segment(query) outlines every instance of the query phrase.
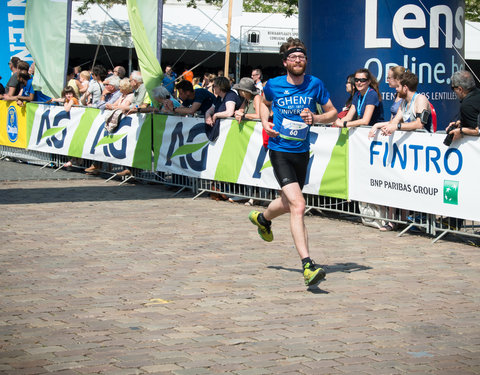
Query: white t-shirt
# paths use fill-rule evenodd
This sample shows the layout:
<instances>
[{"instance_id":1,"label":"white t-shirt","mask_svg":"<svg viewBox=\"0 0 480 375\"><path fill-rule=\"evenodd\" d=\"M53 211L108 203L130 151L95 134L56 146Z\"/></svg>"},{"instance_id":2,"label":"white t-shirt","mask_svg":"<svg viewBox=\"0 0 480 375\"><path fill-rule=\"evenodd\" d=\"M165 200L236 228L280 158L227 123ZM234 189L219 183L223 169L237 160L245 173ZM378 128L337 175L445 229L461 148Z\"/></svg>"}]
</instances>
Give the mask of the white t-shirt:
<instances>
[{"instance_id":1,"label":"white t-shirt","mask_svg":"<svg viewBox=\"0 0 480 375\"><path fill-rule=\"evenodd\" d=\"M91 106L96 107L100 102L101 96L104 89L104 88L103 84L97 81L93 80L89 82L89 86L87 90L91 95L92 97Z\"/></svg>"}]
</instances>

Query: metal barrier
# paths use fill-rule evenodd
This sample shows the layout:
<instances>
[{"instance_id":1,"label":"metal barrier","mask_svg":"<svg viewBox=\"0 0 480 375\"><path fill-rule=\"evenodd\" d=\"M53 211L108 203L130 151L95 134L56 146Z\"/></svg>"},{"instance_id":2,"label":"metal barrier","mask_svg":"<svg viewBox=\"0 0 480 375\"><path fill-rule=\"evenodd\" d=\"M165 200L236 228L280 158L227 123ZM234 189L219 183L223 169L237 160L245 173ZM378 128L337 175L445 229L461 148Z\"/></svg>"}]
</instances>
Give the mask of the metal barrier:
<instances>
[{"instance_id":1,"label":"metal barrier","mask_svg":"<svg viewBox=\"0 0 480 375\"><path fill-rule=\"evenodd\" d=\"M408 232L415 233L421 233L433 236L432 244L449 234L455 236L471 245L480 246L480 223L475 221L449 217L412 211L407 211L394 208L389 211L394 213L388 215L389 209L385 210L386 215L371 215L360 213L359 202L317 195L305 194L307 213L313 210L323 214L328 213L335 215L340 220L354 220L358 221L368 219L395 223L404 227L396 236L401 236ZM123 180L120 185L131 179L177 187L180 189L172 196L174 196L187 189L192 191L194 199L206 193L215 194L221 194L232 198L268 202L274 200L278 195L278 190L254 186L208 180L163 172L158 172L129 168L132 174ZM39 165L43 168L48 166L59 170L70 158L65 156L50 154L5 146L0 146L0 159L11 158L20 160ZM106 181L116 177L118 172L125 170L124 166L101 163L100 173L111 175ZM82 160L74 166L82 168L88 167L91 162L87 160Z\"/></svg>"}]
</instances>

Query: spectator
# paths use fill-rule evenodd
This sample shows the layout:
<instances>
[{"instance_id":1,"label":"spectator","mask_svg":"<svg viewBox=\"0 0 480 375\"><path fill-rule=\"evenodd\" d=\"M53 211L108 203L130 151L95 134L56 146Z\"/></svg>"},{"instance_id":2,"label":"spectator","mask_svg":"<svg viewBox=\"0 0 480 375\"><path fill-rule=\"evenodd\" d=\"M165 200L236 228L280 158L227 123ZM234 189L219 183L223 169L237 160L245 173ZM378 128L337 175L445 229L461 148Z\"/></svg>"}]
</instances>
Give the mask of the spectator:
<instances>
[{"instance_id":1,"label":"spectator","mask_svg":"<svg viewBox=\"0 0 480 375\"><path fill-rule=\"evenodd\" d=\"M194 90L192 84L188 81L184 80L179 82L176 86L178 93L179 98L182 100L182 106L174 109L174 112L179 114L186 115L194 115L198 111L203 115L205 115L206 111L210 109L214 103L216 97L206 89L198 89Z\"/></svg>"},{"instance_id":2,"label":"spectator","mask_svg":"<svg viewBox=\"0 0 480 375\"><path fill-rule=\"evenodd\" d=\"M389 87L395 89L399 86L401 77L405 72L405 68L402 66L394 66L389 69L387 76L388 83ZM390 109L391 115L390 120L394 118L396 115L403 100L398 94L398 91L395 96L395 100Z\"/></svg>"},{"instance_id":3,"label":"spectator","mask_svg":"<svg viewBox=\"0 0 480 375\"><path fill-rule=\"evenodd\" d=\"M3 94L5 94L5 89L4 85L0 82L0 99L4 98L3 97ZM2 79L1 75L0 77L0 81Z\"/></svg>"},{"instance_id":4,"label":"spectator","mask_svg":"<svg viewBox=\"0 0 480 375\"><path fill-rule=\"evenodd\" d=\"M81 85L80 84L79 91L82 96L87 90L88 89L91 76L89 71L85 70L83 71L81 71L79 75L79 81Z\"/></svg>"},{"instance_id":5,"label":"spectator","mask_svg":"<svg viewBox=\"0 0 480 375\"><path fill-rule=\"evenodd\" d=\"M92 73L93 79L89 84L88 89L82 97L81 101L83 105L87 105L93 107L97 107L100 102L101 96L104 89L103 81L105 80L107 73L106 69L102 65L97 65L92 69Z\"/></svg>"},{"instance_id":6,"label":"spectator","mask_svg":"<svg viewBox=\"0 0 480 375\"><path fill-rule=\"evenodd\" d=\"M194 77L192 83L194 89L201 88L202 88L202 86L200 82L200 77Z\"/></svg>"},{"instance_id":7,"label":"spectator","mask_svg":"<svg viewBox=\"0 0 480 375\"><path fill-rule=\"evenodd\" d=\"M113 70L113 74L117 76L121 79L125 78L126 74L126 71L124 67L122 66L115 66Z\"/></svg>"},{"instance_id":8,"label":"spectator","mask_svg":"<svg viewBox=\"0 0 480 375\"><path fill-rule=\"evenodd\" d=\"M446 130L453 135L453 140L456 140L465 135L479 136L480 99L480 90L475 85L474 76L468 71L462 70L454 73L451 78L451 87L460 101L460 107L459 120L450 123Z\"/></svg>"},{"instance_id":9,"label":"spectator","mask_svg":"<svg viewBox=\"0 0 480 375\"><path fill-rule=\"evenodd\" d=\"M97 107L102 110L104 110L107 104L112 104L116 102L122 94L119 89L120 82L121 82L120 78L116 74L106 78L104 82L104 89L101 96L100 101Z\"/></svg>"},{"instance_id":10,"label":"spectator","mask_svg":"<svg viewBox=\"0 0 480 375\"><path fill-rule=\"evenodd\" d=\"M344 118L347 114L352 104L352 101L354 96L356 92L355 82L354 78L354 74L351 74L347 77L346 82L346 92L349 93L349 97L346 102L344 107L343 107L341 112L338 114L338 118L340 119Z\"/></svg>"},{"instance_id":11,"label":"spectator","mask_svg":"<svg viewBox=\"0 0 480 375\"><path fill-rule=\"evenodd\" d=\"M355 86L357 90L353 98L352 104L346 116L342 119L337 118L334 124L337 127L356 127L364 125L372 125L384 120L383 119L383 105L381 99L381 95L378 88L378 82L368 69L360 69L355 72Z\"/></svg>"},{"instance_id":12,"label":"spectator","mask_svg":"<svg viewBox=\"0 0 480 375\"><path fill-rule=\"evenodd\" d=\"M116 110L127 111L130 109L131 102L133 101L133 93L132 95L133 88L131 84L132 80L127 78L125 78L119 81L119 88L121 95L113 104L107 103L105 105L105 110L111 110L112 112L110 115L110 113L105 117L109 117ZM91 166L85 169L85 172L90 175L98 175L100 168L100 164L94 161ZM130 170L126 169L116 174L120 176L125 176L131 174ZM120 117L118 114L116 117L118 122L120 121ZM110 78L111 80L114 76L113 74Z\"/></svg>"},{"instance_id":13,"label":"spectator","mask_svg":"<svg viewBox=\"0 0 480 375\"><path fill-rule=\"evenodd\" d=\"M252 69L251 78L253 79L256 86L260 91L260 94L263 94L263 86L262 81L263 77L262 72L260 69L254 69L253 71Z\"/></svg>"},{"instance_id":14,"label":"spectator","mask_svg":"<svg viewBox=\"0 0 480 375\"><path fill-rule=\"evenodd\" d=\"M34 99L35 93L33 89L32 82L33 80L28 73L23 72L19 72L17 75L18 80L21 84L23 87L16 99L17 101L17 105L22 106L23 106L25 102L32 102Z\"/></svg>"},{"instance_id":15,"label":"spectator","mask_svg":"<svg viewBox=\"0 0 480 375\"><path fill-rule=\"evenodd\" d=\"M45 103L50 101L51 99L50 97L44 94L39 90L34 90L33 87L33 77L35 73L35 63L33 62L30 66L28 73L29 73L30 77L26 85L23 89L23 91L22 96L26 96L30 97L31 92L33 92L34 96L33 97L33 101L36 102ZM29 100L24 100L20 98L23 101L27 101Z\"/></svg>"},{"instance_id":16,"label":"spectator","mask_svg":"<svg viewBox=\"0 0 480 375\"><path fill-rule=\"evenodd\" d=\"M21 88L21 84L18 80L18 64L21 60L17 57L13 56L9 62L9 66L11 71L12 71L12 75L6 84L5 93L3 97L4 100L16 100L16 97L19 93Z\"/></svg>"},{"instance_id":17,"label":"spectator","mask_svg":"<svg viewBox=\"0 0 480 375\"><path fill-rule=\"evenodd\" d=\"M81 84L79 80L75 79L75 75L74 71L75 70L70 67L68 67L67 70L67 86L69 86L73 88L75 92L77 98L80 97L80 93L79 89L81 86Z\"/></svg>"},{"instance_id":18,"label":"spectator","mask_svg":"<svg viewBox=\"0 0 480 375\"><path fill-rule=\"evenodd\" d=\"M163 85L170 93L172 95L174 94L175 86L175 81L177 77L177 74L173 71L171 66L167 65L165 68L164 76L162 82Z\"/></svg>"},{"instance_id":19,"label":"spectator","mask_svg":"<svg viewBox=\"0 0 480 375\"><path fill-rule=\"evenodd\" d=\"M193 82L193 78L194 76L193 72L187 69L182 74L183 79L189 81L191 83Z\"/></svg>"},{"instance_id":20,"label":"spectator","mask_svg":"<svg viewBox=\"0 0 480 375\"><path fill-rule=\"evenodd\" d=\"M232 87L237 90L240 97L244 99L239 109L235 111L235 117L238 122L242 121L246 119L250 120L255 119L260 119L260 114L261 92L255 84L253 79L247 77L243 77L239 83Z\"/></svg>"},{"instance_id":21,"label":"spectator","mask_svg":"<svg viewBox=\"0 0 480 375\"><path fill-rule=\"evenodd\" d=\"M220 119L234 116L234 112L240 108L242 101L238 95L231 90L230 80L226 77L217 77L214 82L214 94L217 96L213 106L205 113L206 133L210 141L215 141L219 134Z\"/></svg>"},{"instance_id":22,"label":"spectator","mask_svg":"<svg viewBox=\"0 0 480 375\"><path fill-rule=\"evenodd\" d=\"M81 67L82 66L75 66L74 69L74 77L77 81L78 80L80 79Z\"/></svg>"},{"instance_id":23,"label":"spectator","mask_svg":"<svg viewBox=\"0 0 480 375\"><path fill-rule=\"evenodd\" d=\"M66 112L70 111L73 105L78 105L79 103L78 98L76 95L74 88L70 86L66 86L62 91L62 97L60 98L55 99L55 98L51 100L52 102L63 103L64 108Z\"/></svg>"},{"instance_id":24,"label":"spectator","mask_svg":"<svg viewBox=\"0 0 480 375\"><path fill-rule=\"evenodd\" d=\"M135 108L131 109L126 115L137 112L146 113L154 112L152 113L173 113L174 109L181 106L181 105L176 99L171 96L169 91L162 85L160 85L153 90L154 100L159 104L158 108L151 106L144 108Z\"/></svg>"},{"instance_id":25,"label":"spectator","mask_svg":"<svg viewBox=\"0 0 480 375\"><path fill-rule=\"evenodd\" d=\"M383 122L375 124L371 129L368 136L373 137L379 128L383 135L391 135L397 130L410 131L423 128L430 132L431 124L431 108L428 99L423 95L416 92L418 84L418 77L409 71L405 71L399 78L396 90L401 103L395 116L388 122ZM382 232L397 230L397 224L390 221L378 229ZM389 207L388 214L391 219L394 216L395 208ZM404 211L401 216L405 216Z\"/></svg>"},{"instance_id":26,"label":"spectator","mask_svg":"<svg viewBox=\"0 0 480 375\"><path fill-rule=\"evenodd\" d=\"M113 104L109 103L105 104L105 108L108 110L115 110L119 109L125 112L128 112L134 99L134 95L132 92L133 90L132 79L125 78L119 81L119 89L120 95L117 99Z\"/></svg>"},{"instance_id":27,"label":"spectator","mask_svg":"<svg viewBox=\"0 0 480 375\"><path fill-rule=\"evenodd\" d=\"M159 104L159 111L163 113L173 113L174 109L180 107L181 105L176 99L171 96L169 91L163 86L157 86L153 91L154 98Z\"/></svg>"},{"instance_id":28,"label":"spectator","mask_svg":"<svg viewBox=\"0 0 480 375\"><path fill-rule=\"evenodd\" d=\"M202 88L208 88L209 82L210 84L209 78L210 74L206 72L207 73L204 73L203 79L201 84Z\"/></svg>"},{"instance_id":29,"label":"spectator","mask_svg":"<svg viewBox=\"0 0 480 375\"><path fill-rule=\"evenodd\" d=\"M391 135L397 130L409 131L419 129L424 129L431 132L431 108L428 99L422 94L416 92L418 84L418 77L410 71L406 71L400 78L400 82L396 89L399 97L403 100L395 117L387 123L379 123L374 125L367 136L373 137L379 128L383 135Z\"/></svg>"},{"instance_id":30,"label":"spectator","mask_svg":"<svg viewBox=\"0 0 480 375\"><path fill-rule=\"evenodd\" d=\"M213 88L214 80L218 77L214 74L210 74L208 80L208 84L206 88L207 90L213 94Z\"/></svg>"},{"instance_id":31,"label":"spectator","mask_svg":"<svg viewBox=\"0 0 480 375\"><path fill-rule=\"evenodd\" d=\"M146 90L141 73L138 71L133 71L130 76L130 84L133 90L133 97L129 108L136 108L140 107L144 103L146 95Z\"/></svg>"}]
</instances>

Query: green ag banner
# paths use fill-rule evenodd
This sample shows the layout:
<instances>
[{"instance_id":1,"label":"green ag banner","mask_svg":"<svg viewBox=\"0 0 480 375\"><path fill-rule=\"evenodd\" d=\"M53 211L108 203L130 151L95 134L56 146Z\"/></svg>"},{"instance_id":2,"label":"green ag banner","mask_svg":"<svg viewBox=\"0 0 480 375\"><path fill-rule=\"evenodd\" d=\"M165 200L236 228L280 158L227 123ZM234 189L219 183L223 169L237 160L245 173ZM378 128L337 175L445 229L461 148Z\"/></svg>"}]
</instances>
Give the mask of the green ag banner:
<instances>
[{"instance_id":1,"label":"green ag banner","mask_svg":"<svg viewBox=\"0 0 480 375\"><path fill-rule=\"evenodd\" d=\"M74 107L67 113L62 106L30 104L27 107L27 119L28 149L50 153L76 157L151 170L151 116L143 114L123 117L114 133L110 134L105 129L105 114L98 109Z\"/></svg>"},{"instance_id":2,"label":"green ag banner","mask_svg":"<svg viewBox=\"0 0 480 375\"><path fill-rule=\"evenodd\" d=\"M155 170L188 176L269 188L278 188L269 159L268 152L262 145L262 128L259 122L251 121L238 123L234 120L222 120L218 139L214 142L210 142L205 135L205 126L203 119L172 116L154 116ZM311 153L306 182L303 192L311 194L317 194L346 199L348 195L348 132L337 128L313 127L311 137Z\"/></svg>"}]
</instances>

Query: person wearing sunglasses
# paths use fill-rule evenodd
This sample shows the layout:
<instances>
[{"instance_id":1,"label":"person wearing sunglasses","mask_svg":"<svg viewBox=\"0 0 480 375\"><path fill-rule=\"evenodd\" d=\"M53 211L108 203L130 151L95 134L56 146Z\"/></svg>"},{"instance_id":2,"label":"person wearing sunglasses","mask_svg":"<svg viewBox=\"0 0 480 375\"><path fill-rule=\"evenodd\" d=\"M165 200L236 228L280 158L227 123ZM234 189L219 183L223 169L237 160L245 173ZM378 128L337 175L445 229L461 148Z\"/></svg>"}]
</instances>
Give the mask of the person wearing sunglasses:
<instances>
[{"instance_id":1,"label":"person wearing sunglasses","mask_svg":"<svg viewBox=\"0 0 480 375\"><path fill-rule=\"evenodd\" d=\"M301 259L305 285L309 286L315 284L325 277L325 271L314 263L310 257L308 245L308 237L304 221L305 201L302 192L306 177L309 160L310 138L310 126L316 123L329 123L337 117L337 112L330 99L330 95L321 80L313 76L305 74L307 62L307 52L304 43L297 38L290 38L281 46L280 51L287 74L269 80L264 88L264 100L260 104L260 116L263 128L269 137L268 144L269 154L275 177L281 188L280 197L271 202L264 212L251 211L249 215L250 222L257 226L257 232L263 240L269 242L273 240L273 234L271 228L272 220L285 213L290 213L290 228L296 249ZM322 105L323 114L317 114L317 104ZM273 123L269 121L270 107L273 111Z\"/></svg>"},{"instance_id":2,"label":"person wearing sunglasses","mask_svg":"<svg viewBox=\"0 0 480 375\"><path fill-rule=\"evenodd\" d=\"M448 133L453 135L453 140L460 139L463 135L480 136L479 128L480 104L480 90L476 87L474 78L470 71L462 70L454 73L451 78L451 89L454 91L460 102L460 112L458 116L459 120L450 123L446 130Z\"/></svg>"},{"instance_id":3,"label":"person wearing sunglasses","mask_svg":"<svg viewBox=\"0 0 480 375\"><path fill-rule=\"evenodd\" d=\"M343 128L373 125L384 120L383 111L383 106L377 80L368 69L360 69L355 72L354 80L357 91L353 97L352 104L346 116L342 119L338 118L335 122L333 126Z\"/></svg>"}]
</instances>

